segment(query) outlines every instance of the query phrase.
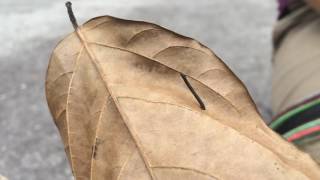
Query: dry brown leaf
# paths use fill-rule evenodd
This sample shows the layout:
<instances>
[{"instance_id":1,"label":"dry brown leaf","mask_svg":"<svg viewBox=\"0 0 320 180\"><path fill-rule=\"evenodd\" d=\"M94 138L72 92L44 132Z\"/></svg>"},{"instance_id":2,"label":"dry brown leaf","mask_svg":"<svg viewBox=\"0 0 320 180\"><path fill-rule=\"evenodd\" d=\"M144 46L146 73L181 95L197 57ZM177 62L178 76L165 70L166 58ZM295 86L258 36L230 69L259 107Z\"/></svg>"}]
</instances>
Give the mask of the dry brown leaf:
<instances>
[{"instance_id":1,"label":"dry brown leaf","mask_svg":"<svg viewBox=\"0 0 320 180\"><path fill-rule=\"evenodd\" d=\"M64 143L66 152L76 180L129 180L173 180L260 179L320 179L320 172L318 166L308 155L301 152L270 130L261 119L246 89L241 82L220 59L207 48L194 40L180 35L154 24L143 22L124 20L108 16L94 18L81 26L73 33L60 42L53 52L47 72L46 93L49 106ZM202 110L179 74L185 74L190 83L204 102L206 110Z\"/></svg>"}]
</instances>

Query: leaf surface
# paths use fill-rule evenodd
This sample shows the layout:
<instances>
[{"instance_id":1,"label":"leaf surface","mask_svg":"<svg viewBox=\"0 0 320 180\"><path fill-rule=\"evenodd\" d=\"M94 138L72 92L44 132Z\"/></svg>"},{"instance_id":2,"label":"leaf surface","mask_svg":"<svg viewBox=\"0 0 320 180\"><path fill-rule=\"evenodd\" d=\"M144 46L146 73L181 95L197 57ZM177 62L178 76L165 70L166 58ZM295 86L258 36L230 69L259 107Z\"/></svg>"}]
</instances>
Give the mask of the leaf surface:
<instances>
[{"instance_id":1,"label":"leaf surface","mask_svg":"<svg viewBox=\"0 0 320 180\"><path fill-rule=\"evenodd\" d=\"M231 71L211 50L192 39L183 36L151 23L124 20L108 16L91 19L61 42L54 51L48 69L46 87L46 92L49 106L65 145L68 158L76 179L91 179L98 180L102 179L177 180L194 179L205 180L228 179L318 179L320 175L319 168L309 156L299 151L270 130L261 119L246 89L241 82ZM192 86L204 102L206 110L202 110L195 98L181 78L181 74L185 75Z\"/></svg>"}]
</instances>

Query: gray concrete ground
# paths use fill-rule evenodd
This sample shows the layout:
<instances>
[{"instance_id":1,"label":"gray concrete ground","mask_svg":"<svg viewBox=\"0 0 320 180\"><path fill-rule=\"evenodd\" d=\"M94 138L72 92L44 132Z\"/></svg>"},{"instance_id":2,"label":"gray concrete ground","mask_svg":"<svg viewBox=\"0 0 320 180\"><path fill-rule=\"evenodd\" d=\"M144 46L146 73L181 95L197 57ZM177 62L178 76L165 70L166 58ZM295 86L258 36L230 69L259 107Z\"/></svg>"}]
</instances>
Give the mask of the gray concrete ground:
<instances>
[{"instance_id":1,"label":"gray concrete ground","mask_svg":"<svg viewBox=\"0 0 320 180\"><path fill-rule=\"evenodd\" d=\"M11 180L57 180L71 179L71 174L64 153L60 138L48 111L44 95L44 82L46 68L51 51L59 40L68 33L72 31L64 6L64 1L36 0L0 0L0 74L0 174L7 176ZM270 118L269 101L270 85L269 81L271 52L271 31L276 18L276 4L271 0L235 0L231 1L219 0L133 0L119 0L97 1L73 0L74 9L79 22L83 22L95 16L107 14L124 18L149 21L154 22L182 34L197 39L215 51L247 85L252 96L266 119Z\"/></svg>"}]
</instances>

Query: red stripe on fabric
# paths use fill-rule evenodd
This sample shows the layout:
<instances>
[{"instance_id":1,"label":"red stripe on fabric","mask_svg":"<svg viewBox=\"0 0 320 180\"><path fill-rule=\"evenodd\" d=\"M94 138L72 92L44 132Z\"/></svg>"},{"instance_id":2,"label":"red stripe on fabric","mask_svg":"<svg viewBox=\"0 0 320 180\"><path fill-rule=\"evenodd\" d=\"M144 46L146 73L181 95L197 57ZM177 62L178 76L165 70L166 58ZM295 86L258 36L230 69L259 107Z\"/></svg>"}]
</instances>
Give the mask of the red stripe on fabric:
<instances>
[{"instance_id":1,"label":"red stripe on fabric","mask_svg":"<svg viewBox=\"0 0 320 180\"><path fill-rule=\"evenodd\" d=\"M287 138L288 141L291 142L295 140L299 139L303 137L311 134L315 132L320 131L320 126L316 126L309 128L305 130L299 132Z\"/></svg>"}]
</instances>

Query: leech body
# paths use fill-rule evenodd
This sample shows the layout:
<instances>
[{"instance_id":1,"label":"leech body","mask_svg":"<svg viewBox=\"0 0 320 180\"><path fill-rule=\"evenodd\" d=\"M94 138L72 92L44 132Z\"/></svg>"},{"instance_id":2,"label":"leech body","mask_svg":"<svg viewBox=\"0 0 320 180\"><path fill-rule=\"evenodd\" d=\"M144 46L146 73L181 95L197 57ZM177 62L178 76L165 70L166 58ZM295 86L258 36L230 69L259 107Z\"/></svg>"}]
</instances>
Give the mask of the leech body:
<instances>
[{"instance_id":1,"label":"leech body","mask_svg":"<svg viewBox=\"0 0 320 180\"><path fill-rule=\"evenodd\" d=\"M187 79L186 75L185 75L181 73L180 74L181 76L187 86L191 92L198 102L200 106L201 109L204 110L206 109L204 104L201 98L200 97L195 91L190 83Z\"/></svg>"}]
</instances>

